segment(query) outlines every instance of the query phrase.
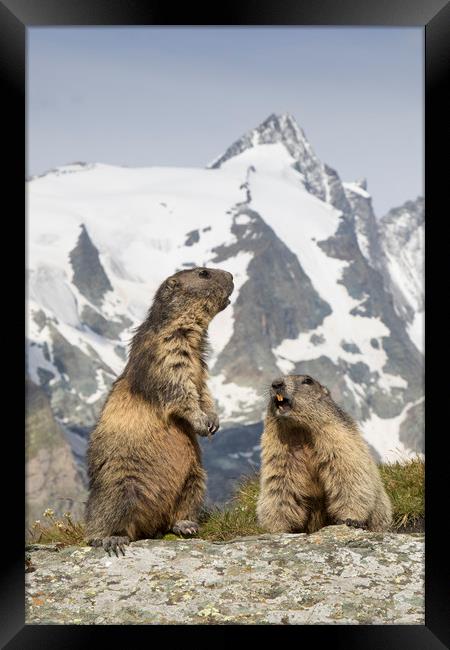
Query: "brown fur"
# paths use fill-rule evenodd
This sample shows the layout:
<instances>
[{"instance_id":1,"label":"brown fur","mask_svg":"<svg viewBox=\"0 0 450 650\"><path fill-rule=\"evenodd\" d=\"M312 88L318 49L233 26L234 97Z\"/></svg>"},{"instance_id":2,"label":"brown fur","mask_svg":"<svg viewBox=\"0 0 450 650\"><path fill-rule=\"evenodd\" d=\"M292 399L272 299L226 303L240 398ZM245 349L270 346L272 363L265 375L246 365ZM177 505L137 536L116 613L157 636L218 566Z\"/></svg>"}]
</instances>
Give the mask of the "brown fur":
<instances>
[{"instance_id":1,"label":"brown fur","mask_svg":"<svg viewBox=\"0 0 450 650\"><path fill-rule=\"evenodd\" d=\"M259 524L271 532L314 532L326 525L350 521L373 530L385 530L391 525L391 504L382 484L378 469L355 422L334 403L327 388L306 375L295 375L274 380L262 438L262 461L260 494L257 507ZM277 409L277 394L290 401Z\"/></svg>"},{"instance_id":2,"label":"brown fur","mask_svg":"<svg viewBox=\"0 0 450 650\"><path fill-rule=\"evenodd\" d=\"M213 400L206 386L207 370L205 359L207 328L211 319L229 303L228 298L233 289L232 275L223 271L208 269L195 269L178 273L166 280L158 290L146 320L137 330L132 342L128 362L122 374L114 384L91 437L88 452L88 467L90 490L86 511L87 536L91 544L97 545L107 538L122 536L132 540L160 535L171 529L181 520L195 521L204 496L205 473L201 465L201 454L196 435L207 435L218 430L218 421Z\"/></svg>"}]
</instances>

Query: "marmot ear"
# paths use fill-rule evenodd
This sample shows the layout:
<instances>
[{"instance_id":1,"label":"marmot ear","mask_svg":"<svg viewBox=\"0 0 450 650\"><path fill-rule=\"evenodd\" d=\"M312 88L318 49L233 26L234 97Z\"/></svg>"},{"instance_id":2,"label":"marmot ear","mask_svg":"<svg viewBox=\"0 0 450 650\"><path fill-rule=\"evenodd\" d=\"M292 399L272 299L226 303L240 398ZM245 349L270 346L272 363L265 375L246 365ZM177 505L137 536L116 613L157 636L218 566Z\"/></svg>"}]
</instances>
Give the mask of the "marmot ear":
<instances>
[{"instance_id":1,"label":"marmot ear","mask_svg":"<svg viewBox=\"0 0 450 650\"><path fill-rule=\"evenodd\" d=\"M329 396L330 395L330 391L326 386L322 386L322 392L323 392L325 396Z\"/></svg>"},{"instance_id":2,"label":"marmot ear","mask_svg":"<svg viewBox=\"0 0 450 650\"><path fill-rule=\"evenodd\" d=\"M170 289L174 289L179 283L177 279L172 277L173 278L169 278L166 282L166 286Z\"/></svg>"}]
</instances>

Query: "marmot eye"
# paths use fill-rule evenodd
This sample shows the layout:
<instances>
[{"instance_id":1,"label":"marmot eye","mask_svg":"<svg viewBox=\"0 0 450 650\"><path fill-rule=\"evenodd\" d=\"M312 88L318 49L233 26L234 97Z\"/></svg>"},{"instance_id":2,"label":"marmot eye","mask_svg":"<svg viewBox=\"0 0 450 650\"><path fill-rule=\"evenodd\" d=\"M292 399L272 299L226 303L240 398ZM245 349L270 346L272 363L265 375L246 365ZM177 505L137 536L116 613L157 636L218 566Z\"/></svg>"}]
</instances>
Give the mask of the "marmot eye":
<instances>
[{"instance_id":1,"label":"marmot eye","mask_svg":"<svg viewBox=\"0 0 450 650\"><path fill-rule=\"evenodd\" d=\"M302 381L302 384L313 384L313 380L311 378L307 377Z\"/></svg>"},{"instance_id":2,"label":"marmot eye","mask_svg":"<svg viewBox=\"0 0 450 650\"><path fill-rule=\"evenodd\" d=\"M210 275L209 271L205 270L201 270L199 273L199 277L206 278L210 277Z\"/></svg>"}]
</instances>

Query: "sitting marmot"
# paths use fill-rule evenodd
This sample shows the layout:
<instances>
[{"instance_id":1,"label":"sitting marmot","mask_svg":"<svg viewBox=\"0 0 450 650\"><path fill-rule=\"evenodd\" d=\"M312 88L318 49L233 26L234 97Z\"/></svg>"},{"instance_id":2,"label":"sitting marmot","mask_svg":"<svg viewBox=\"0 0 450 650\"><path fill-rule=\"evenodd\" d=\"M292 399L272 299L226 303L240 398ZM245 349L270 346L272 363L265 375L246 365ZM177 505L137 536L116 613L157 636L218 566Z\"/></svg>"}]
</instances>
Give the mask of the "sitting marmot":
<instances>
[{"instance_id":1,"label":"sitting marmot","mask_svg":"<svg viewBox=\"0 0 450 650\"><path fill-rule=\"evenodd\" d=\"M257 507L259 524L271 532L314 532L324 526L339 523L376 530L385 530L391 525L391 504L382 484L378 469L354 420L334 403L327 388L308 375L292 375L275 380L272 384L262 441L262 460L260 494Z\"/></svg>"}]
</instances>

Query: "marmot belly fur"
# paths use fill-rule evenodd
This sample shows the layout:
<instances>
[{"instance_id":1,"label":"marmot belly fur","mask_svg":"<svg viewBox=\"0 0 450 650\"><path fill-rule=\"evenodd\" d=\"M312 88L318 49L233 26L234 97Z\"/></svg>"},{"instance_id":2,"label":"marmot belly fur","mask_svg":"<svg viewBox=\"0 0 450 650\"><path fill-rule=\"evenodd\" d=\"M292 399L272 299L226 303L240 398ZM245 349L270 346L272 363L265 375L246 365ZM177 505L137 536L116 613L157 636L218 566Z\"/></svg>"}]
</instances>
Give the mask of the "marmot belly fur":
<instances>
[{"instance_id":1,"label":"marmot belly fur","mask_svg":"<svg viewBox=\"0 0 450 650\"><path fill-rule=\"evenodd\" d=\"M270 532L314 532L326 525L341 523L378 531L388 529L391 523L391 504L383 486L378 469L354 420L335 404L326 387L307 375L292 375L275 380L272 384L262 441L262 460L260 490L257 511L259 524Z\"/></svg>"},{"instance_id":2,"label":"marmot belly fur","mask_svg":"<svg viewBox=\"0 0 450 650\"><path fill-rule=\"evenodd\" d=\"M208 324L215 315L229 304L229 297L233 290L232 275L225 271L201 268L178 272L163 282L157 292L147 318L137 330L131 344L128 362L121 376L115 381L90 440L87 457L90 490L86 510L86 528L88 541L92 545L123 552L123 544L133 540L159 536L170 530L177 533L192 534L198 531L196 519L204 496L205 478L197 435L205 436L215 432L219 425L213 400L206 386L207 370L205 359Z\"/></svg>"}]
</instances>

